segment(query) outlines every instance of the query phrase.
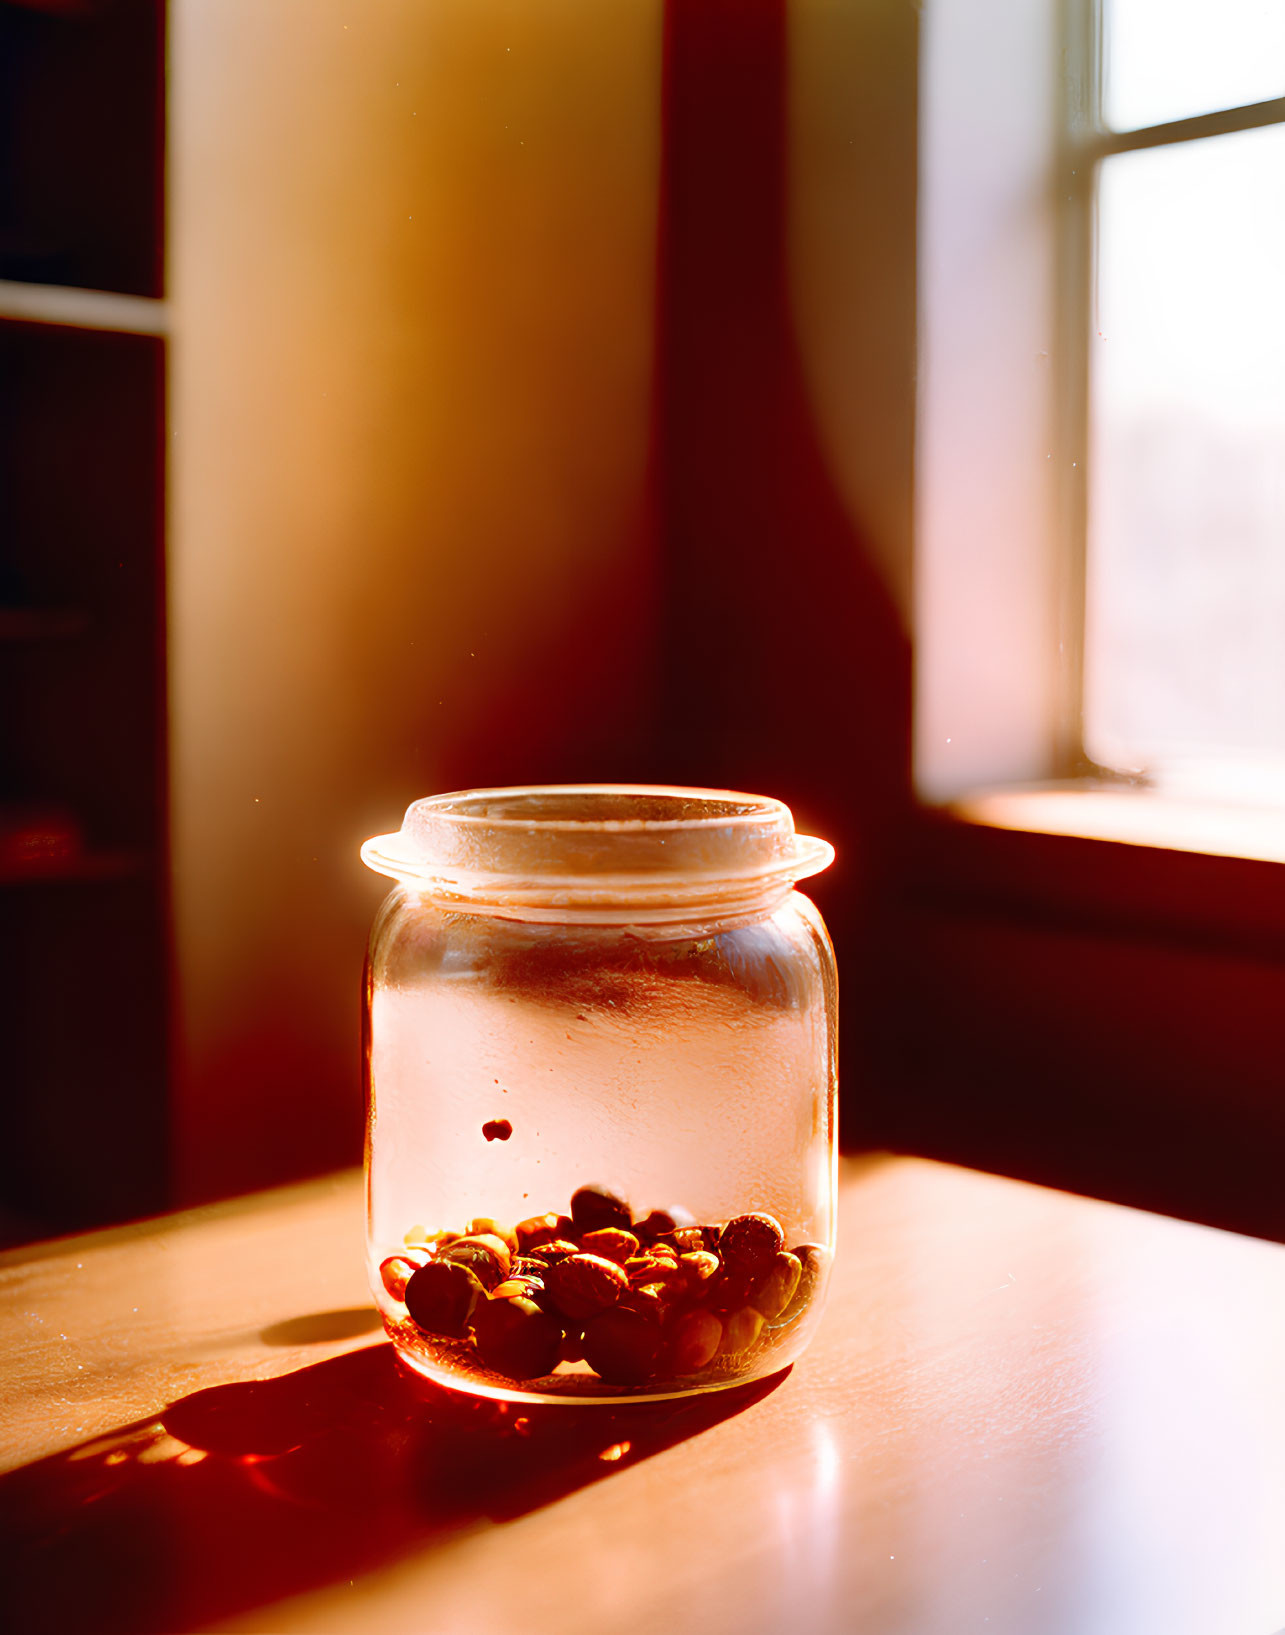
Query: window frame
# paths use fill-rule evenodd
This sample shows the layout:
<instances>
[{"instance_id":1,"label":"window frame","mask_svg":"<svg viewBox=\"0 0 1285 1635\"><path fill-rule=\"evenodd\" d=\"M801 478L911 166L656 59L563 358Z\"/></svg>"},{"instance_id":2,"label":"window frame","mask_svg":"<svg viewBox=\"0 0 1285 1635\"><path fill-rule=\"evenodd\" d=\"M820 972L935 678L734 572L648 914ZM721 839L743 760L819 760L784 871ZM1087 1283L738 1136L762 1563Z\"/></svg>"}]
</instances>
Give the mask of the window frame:
<instances>
[{"instance_id":1,"label":"window frame","mask_svg":"<svg viewBox=\"0 0 1285 1635\"><path fill-rule=\"evenodd\" d=\"M1068 791L1083 797L1084 810L1066 832L1136 843L1149 829L1157 846L1285 861L1285 844L1263 844L1252 824L1222 821L1215 800L1173 796L1147 774L1100 765L1086 750L1083 731L1090 464L1091 356L1096 296L1096 209L1101 165L1115 155L1285 122L1285 97L1125 131L1109 129L1103 111L1106 0L1047 0L1025 14L1043 18L1043 39L1029 24L1014 57L1009 39L988 41L984 28L1018 21L1002 0L939 0L926 16L921 147L930 174L920 183L921 387L917 434L915 787L919 800L967 819L1052 832ZM959 473L939 473L935 445L969 437L964 417L952 407L937 428L933 400L950 396L949 332L975 316L936 309L933 243L942 209L933 195L931 168L941 161L942 140L934 140L933 11L982 21L935 52L950 56L956 97L967 97L976 74L988 72L984 46L997 44L1001 70L976 96L1010 96L1007 84L1046 57L1048 126L1028 112L1022 133L1035 154L1006 202L1043 218L1030 243L1016 247L1025 263L1009 288L1046 281L1043 312L1025 317L1022 342L1048 364L1041 407L1049 466L1040 493L1001 521L1020 538L1015 546L984 536L943 539L933 511L955 504ZM1007 620L977 632L947 599L952 555L1003 601L1005 574L1027 576ZM1023 456L998 455L984 477L1001 493L1036 484L1034 433ZM948 765L942 748L981 730L996 742L961 773ZM1010 687L1037 701L1022 714L977 683L977 670L998 665ZM1010 356L1000 356L999 400L1025 395L1028 409L1038 391ZM1008 313L981 314L982 338L1002 355L1007 340ZM1133 811L1121 822L1120 790L1136 794L1148 817ZM997 170L1017 163L993 146L988 159ZM991 197L992 220L983 231L1003 224ZM967 112L954 109L956 139Z\"/></svg>"},{"instance_id":2,"label":"window frame","mask_svg":"<svg viewBox=\"0 0 1285 1635\"><path fill-rule=\"evenodd\" d=\"M938 0L921 18L920 393L916 439L915 801L871 896L871 944L878 952L860 1014L870 1047L869 1129L890 1146L951 1157L1232 1227L1285 1237L1285 1208L1270 1160L1285 1140L1285 1054L1277 1046L1285 1026L1285 842L1226 840L1212 815L1090 763L1081 740L1089 359L1093 289L1093 207L1097 166L1110 153L1264 124L1285 113L1281 103L1253 105L1127 133L1105 131L1098 106L1102 41L1099 0L1053 0L1020 9L1001 0ZM1017 242L1022 274L1044 300L1011 316L1008 290L990 300L985 274L1008 275L1003 244L983 254L958 194L978 175L991 226L1042 214L1043 239ZM997 420L979 444L967 370L982 363L996 381ZM991 734L968 765L953 765L943 747L953 729ZM1042 385L1044 420L1032 428L1007 411L1009 397L1031 407ZM1009 191L986 194L988 162L1013 165ZM1050 800L1072 798L1079 816L1075 827L1047 815ZM1023 505L1002 510L991 490L1024 491ZM1037 84L1025 90L1013 62L1021 53ZM967 578L980 585L974 604L958 601ZM1002 103L1027 97L1021 124ZM984 468L974 476L966 464L980 448Z\"/></svg>"},{"instance_id":3,"label":"window frame","mask_svg":"<svg viewBox=\"0 0 1285 1635\"><path fill-rule=\"evenodd\" d=\"M1104 162L1118 155L1285 123L1285 96L1125 130L1113 129L1105 117L1109 0L1061 0L1066 70L1060 122L1062 137L1057 161L1059 210L1057 260L1060 281L1055 300L1059 337L1058 400L1054 413L1059 420L1058 441L1072 462L1061 467L1066 485L1059 510L1063 522L1057 551L1063 564L1061 593L1066 612L1062 634L1064 649L1058 714L1063 775L1112 780L1125 777L1146 789L1156 785L1147 770L1138 775L1099 765L1088 753L1081 728L1085 688L1090 489L1092 478L1092 342L1096 324L1099 185ZM1162 817L1156 832L1162 836L1169 826Z\"/></svg>"}]
</instances>

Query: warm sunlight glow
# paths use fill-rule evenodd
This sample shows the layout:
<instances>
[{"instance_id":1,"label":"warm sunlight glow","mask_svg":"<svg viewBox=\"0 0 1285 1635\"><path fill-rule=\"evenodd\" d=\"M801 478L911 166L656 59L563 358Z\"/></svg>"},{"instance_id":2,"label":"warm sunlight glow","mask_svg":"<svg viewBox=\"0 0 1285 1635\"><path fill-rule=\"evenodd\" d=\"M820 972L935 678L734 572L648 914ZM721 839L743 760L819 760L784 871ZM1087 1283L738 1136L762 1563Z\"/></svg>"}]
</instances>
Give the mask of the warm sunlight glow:
<instances>
[{"instance_id":1,"label":"warm sunlight glow","mask_svg":"<svg viewBox=\"0 0 1285 1635\"><path fill-rule=\"evenodd\" d=\"M1054 698L1053 561L1039 545L1054 525L1058 480L1049 387L1056 332L1051 298L1056 284L1048 180L1056 156L1047 82L1036 69L1057 51L1052 14L1047 6L938 0L923 10L919 220L920 407L915 456L915 782L921 797L939 801L978 785L1010 782L1043 774Z\"/></svg>"},{"instance_id":2,"label":"warm sunlight glow","mask_svg":"<svg viewBox=\"0 0 1285 1635\"><path fill-rule=\"evenodd\" d=\"M1278 813L1268 808L1220 804L1216 802L1162 798L1145 790L1111 790L1054 789L977 794L953 803L952 811L970 822L1027 832L1071 835L1165 849L1285 862L1285 828Z\"/></svg>"}]
</instances>

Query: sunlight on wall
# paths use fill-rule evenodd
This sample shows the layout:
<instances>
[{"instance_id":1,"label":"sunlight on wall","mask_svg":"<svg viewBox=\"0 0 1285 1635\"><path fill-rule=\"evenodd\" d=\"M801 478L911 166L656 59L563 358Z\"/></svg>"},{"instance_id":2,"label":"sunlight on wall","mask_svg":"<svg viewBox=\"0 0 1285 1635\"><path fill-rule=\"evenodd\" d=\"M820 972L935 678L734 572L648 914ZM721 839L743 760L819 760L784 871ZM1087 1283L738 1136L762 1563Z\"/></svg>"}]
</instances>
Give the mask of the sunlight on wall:
<instances>
[{"instance_id":1,"label":"sunlight on wall","mask_svg":"<svg viewBox=\"0 0 1285 1635\"><path fill-rule=\"evenodd\" d=\"M1055 744L1059 636L1055 615L1058 574L1054 522L1061 478L1055 464L1050 374L1055 346L1052 182L1060 95L1052 0L936 0L924 13L919 216L920 404L916 451L915 626L916 631L915 782L921 798L943 801L970 787L1047 776Z\"/></svg>"},{"instance_id":2,"label":"sunlight on wall","mask_svg":"<svg viewBox=\"0 0 1285 1635\"><path fill-rule=\"evenodd\" d=\"M176 0L171 27L171 263L173 298L170 635L173 858L180 1037L176 1112L180 1195L191 1197L356 1156L357 988L364 937L378 889L356 862L359 840L396 824L407 801L438 787L436 767L494 701L518 690L534 716L581 603L638 543L649 420L660 60L660 0L438 1ZM585 682L611 690L646 637L646 596L634 596L614 632L616 670Z\"/></svg>"}]
</instances>

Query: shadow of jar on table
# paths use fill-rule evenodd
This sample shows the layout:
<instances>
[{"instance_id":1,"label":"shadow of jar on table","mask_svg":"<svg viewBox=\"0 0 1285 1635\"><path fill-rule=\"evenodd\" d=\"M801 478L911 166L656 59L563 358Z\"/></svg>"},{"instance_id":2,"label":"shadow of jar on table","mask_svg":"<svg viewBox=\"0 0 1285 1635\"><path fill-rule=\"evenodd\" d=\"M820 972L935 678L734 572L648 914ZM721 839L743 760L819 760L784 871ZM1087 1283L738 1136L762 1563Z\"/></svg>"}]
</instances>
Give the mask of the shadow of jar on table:
<instances>
[{"instance_id":1,"label":"shadow of jar on table","mask_svg":"<svg viewBox=\"0 0 1285 1635\"><path fill-rule=\"evenodd\" d=\"M212 1387L174 1402L159 1414L0 1477L0 1624L33 1635L76 1630L85 1635L189 1630L282 1598L350 1579L440 1543L478 1522L510 1520L714 1426L767 1396L785 1375L683 1400L599 1408L524 1407L444 1390L399 1364L393 1346L382 1341L272 1379Z\"/></svg>"}]
</instances>

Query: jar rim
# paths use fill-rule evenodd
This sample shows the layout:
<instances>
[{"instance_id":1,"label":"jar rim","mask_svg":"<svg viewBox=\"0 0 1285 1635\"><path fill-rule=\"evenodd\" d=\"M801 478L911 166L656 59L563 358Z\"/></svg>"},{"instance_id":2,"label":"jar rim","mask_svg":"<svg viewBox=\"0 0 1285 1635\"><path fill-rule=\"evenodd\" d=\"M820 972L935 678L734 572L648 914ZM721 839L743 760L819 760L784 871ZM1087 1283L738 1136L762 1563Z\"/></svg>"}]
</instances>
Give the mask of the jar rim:
<instances>
[{"instance_id":1,"label":"jar rim","mask_svg":"<svg viewBox=\"0 0 1285 1635\"><path fill-rule=\"evenodd\" d=\"M567 784L456 791L413 801L398 832L369 839L360 851L367 866L425 894L498 912L537 913L541 916L685 918L707 906L746 909L790 890L796 881L824 869L835 855L829 843L796 833L790 808L778 799L728 790L640 784Z\"/></svg>"}]
</instances>

